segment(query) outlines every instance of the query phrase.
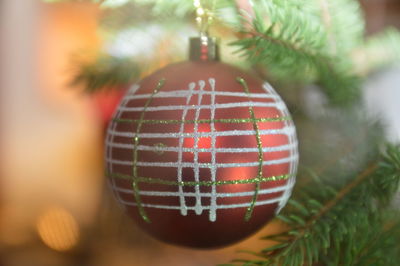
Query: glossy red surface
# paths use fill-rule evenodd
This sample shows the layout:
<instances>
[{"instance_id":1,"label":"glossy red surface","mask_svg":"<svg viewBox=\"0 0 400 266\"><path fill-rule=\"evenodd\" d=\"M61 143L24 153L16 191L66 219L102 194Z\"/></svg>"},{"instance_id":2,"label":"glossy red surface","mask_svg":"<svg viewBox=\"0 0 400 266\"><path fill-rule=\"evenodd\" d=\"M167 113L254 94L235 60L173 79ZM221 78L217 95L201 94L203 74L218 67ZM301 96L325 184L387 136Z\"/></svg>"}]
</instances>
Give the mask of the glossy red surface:
<instances>
[{"instance_id":1,"label":"glossy red surface","mask_svg":"<svg viewBox=\"0 0 400 266\"><path fill-rule=\"evenodd\" d=\"M109 178L115 193L125 207L127 212L143 229L156 238L169 243L198 248L212 248L231 244L247 237L258 230L274 217L278 206L278 202L256 206L249 221L245 221L246 206L216 209L216 221L210 221L210 211L212 186L199 186L198 192L207 196L201 196L201 205L203 209L201 214L196 214L194 207L196 203L196 190L194 186L183 186L184 202L189 209L186 216L180 213L181 202L179 195L169 196L149 195L145 193L140 195L144 210L151 222L144 221L139 213L132 190L132 181L118 178ZM218 62L184 62L168 66L156 72L139 83L140 87L134 95L151 94L160 80L165 79L165 83L160 90L159 95L151 100L148 107L167 106L181 106L171 110L145 111L143 120L182 120L183 111L181 107L188 106L185 120L206 119L211 119L211 109L212 97L206 93L199 99L199 94L194 94L190 97L162 97L162 93L181 90L187 92L190 83L195 82L198 90L200 80L205 81L204 91L211 92L210 78L215 80L215 91L222 92L245 93L244 86L237 81L238 76L246 81L251 94L267 93L263 88L262 81L234 67ZM137 166L137 176L155 178L171 181L177 181L178 171L179 151L160 151L155 147L179 147L179 137L139 138L139 144L154 149L137 151L137 162L147 162L172 163L172 166ZM256 148L249 152L218 152L215 156L216 164L254 163L258 161L259 155L256 136L254 132L246 135L220 136L215 138L215 149L244 148ZM225 104L230 103L232 107L215 109L215 119L247 119L251 117L248 106L241 106L240 102L276 103L283 100L272 97L261 98L219 95L214 98L216 104ZM210 134L196 140L192 137L183 139L182 148L195 148L197 142L198 153L191 151L182 151L182 163L194 163L196 157L198 163L203 165L212 163L212 138ZM252 192L245 196L227 196L223 193L215 200L218 206L248 204L252 201L255 184L232 184L216 186L216 193ZM258 174L258 163L252 166L230 167L217 167L215 180L239 180L256 178ZM108 129L118 132L128 132L132 133L130 138L122 136L108 136L108 141L126 144L134 143L133 136L137 131L137 123L114 123ZM129 108L144 107L149 98L142 99L127 99L123 105L126 109L117 114L118 119L140 119L143 111L128 111ZM169 124L165 123L145 124L140 129L140 133L172 133L179 134L181 127L180 123ZM107 153L112 160L130 162L134 161L134 148L120 148L108 145ZM276 147L289 144L290 140L286 134L261 134L260 139L263 147ZM261 168L264 177L289 174L290 164L295 162L291 161L282 163L266 164ZM254 131L254 124L250 121L243 123L214 123L216 132L231 131ZM152 191L176 193L180 190L177 185L138 183L140 191ZM269 107L253 107L255 118L273 118L285 116L281 111L273 105ZM107 167L109 172L133 176L133 165L123 165L109 160ZM186 123L182 129L186 133L201 132L212 132L211 123ZM263 161L284 159L289 157L289 150L263 152ZM257 122L260 131L282 129L285 122ZM182 170L182 181L196 181L195 168L184 166ZM212 172L209 167L199 168L199 181L212 181ZM261 190L285 185L287 180L263 182L259 185ZM283 191L258 195L257 202L278 198L282 196ZM176 209L163 209L145 206L147 204L158 206L169 206ZM198 113L195 108L200 101L202 107Z\"/></svg>"}]
</instances>

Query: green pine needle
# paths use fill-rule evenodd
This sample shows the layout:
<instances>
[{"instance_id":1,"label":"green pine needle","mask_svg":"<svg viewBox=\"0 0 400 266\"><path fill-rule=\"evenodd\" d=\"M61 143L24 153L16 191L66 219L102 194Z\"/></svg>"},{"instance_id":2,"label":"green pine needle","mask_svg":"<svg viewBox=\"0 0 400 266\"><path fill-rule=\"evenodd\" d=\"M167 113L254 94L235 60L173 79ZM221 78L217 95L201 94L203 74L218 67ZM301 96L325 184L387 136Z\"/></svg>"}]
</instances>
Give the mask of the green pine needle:
<instances>
[{"instance_id":1,"label":"green pine needle","mask_svg":"<svg viewBox=\"0 0 400 266\"><path fill-rule=\"evenodd\" d=\"M357 21L357 26L348 27L349 21L348 13L357 9L353 1L347 4L349 7L348 12L340 13L336 5L331 5L326 1L321 0L322 9L301 9L290 1L271 1L263 0L254 5L255 15L251 29L245 31L249 37L237 41L233 44L239 46L243 54L254 64L262 65L276 78L285 80L300 81L305 83L316 82L320 84L333 104L342 105L353 103L359 98L360 81L353 71L353 64L348 53L350 49L360 43L360 36L362 32L362 22L358 11L351 15L351 21ZM341 11L346 10L346 6L341 6ZM349 31L355 34L349 35ZM340 2L350 2L344 0Z\"/></svg>"},{"instance_id":2,"label":"green pine needle","mask_svg":"<svg viewBox=\"0 0 400 266\"><path fill-rule=\"evenodd\" d=\"M82 85L89 94L101 90L120 89L122 85L130 84L139 78L140 72L140 68L137 63L130 59L112 57L110 56L101 56L93 63L78 65L77 74L71 82L71 85Z\"/></svg>"},{"instance_id":3,"label":"green pine needle","mask_svg":"<svg viewBox=\"0 0 400 266\"><path fill-rule=\"evenodd\" d=\"M400 217L393 219L393 210L388 207L387 203L392 200L399 186L400 178L400 147L388 145L385 152L373 163L368 166L355 178L341 188L335 188L323 182L313 182L306 187L298 188L306 191L308 198L290 199L286 212L277 218L290 226L289 231L276 235L268 236L263 239L274 240L280 239L279 243L260 251L266 258L263 265L313 265L318 262L324 265L397 265L400 258L398 242L400 238ZM254 260L242 260L243 263L250 263ZM378 207L377 202L387 204ZM331 189L334 193L330 193Z\"/></svg>"}]
</instances>

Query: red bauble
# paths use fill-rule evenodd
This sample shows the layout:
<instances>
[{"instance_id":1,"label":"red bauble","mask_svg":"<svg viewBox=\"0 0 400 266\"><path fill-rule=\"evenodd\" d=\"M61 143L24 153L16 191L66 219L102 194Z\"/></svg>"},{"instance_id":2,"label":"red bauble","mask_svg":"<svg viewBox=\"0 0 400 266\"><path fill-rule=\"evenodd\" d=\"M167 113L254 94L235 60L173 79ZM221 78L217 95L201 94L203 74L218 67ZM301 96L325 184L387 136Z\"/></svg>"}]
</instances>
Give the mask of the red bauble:
<instances>
[{"instance_id":1,"label":"red bauble","mask_svg":"<svg viewBox=\"0 0 400 266\"><path fill-rule=\"evenodd\" d=\"M283 101L268 84L234 67L215 61L189 61L168 66L151 75L130 89L123 99L108 129L106 157L109 179L116 196L125 207L127 212L143 229L156 238L171 243L193 247L207 248L228 245L247 237L261 228L284 206L290 195L294 183L297 164L297 143L294 125Z\"/></svg>"},{"instance_id":2,"label":"red bauble","mask_svg":"<svg viewBox=\"0 0 400 266\"><path fill-rule=\"evenodd\" d=\"M96 92L96 93L92 95L91 100L92 98L93 107L95 111L97 116L100 120L105 129L109 122L112 118L113 114L118 105L126 91L126 87L122 87L117 89L109 88L109 90Z\"/></svg>"}]
</instances>

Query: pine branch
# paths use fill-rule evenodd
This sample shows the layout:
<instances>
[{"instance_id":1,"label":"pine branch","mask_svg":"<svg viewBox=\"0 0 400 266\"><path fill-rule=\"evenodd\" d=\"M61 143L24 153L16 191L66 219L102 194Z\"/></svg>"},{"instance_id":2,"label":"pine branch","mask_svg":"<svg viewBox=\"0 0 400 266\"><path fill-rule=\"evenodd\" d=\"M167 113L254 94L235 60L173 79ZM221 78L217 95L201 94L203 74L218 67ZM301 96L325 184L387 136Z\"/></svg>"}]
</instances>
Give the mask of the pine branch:
<instances>
[{"instance_id":1,"label":"pine branch","mask_svg":"<svg viewBox=\"0 0 400 266\"><path fill-rule=\"evenodd\" d=\"M328 48L332 54L335 54L339 56L345 56L355 48L359 46L363 42L364 30L365 25L359 2L351 0L315 0L319 6L320 17L328 36Z\"/></svg>"},{"instance_id":2,"label":"pine branch","mask_svg":"<svg viewBox=\"0 0 400 266\"><path fill-rule=\"evenodd\" d=\"M305 227L305 228L309 228L310 227L318 220L322 217L340 202L343 198L368 177L377 169L377 164L373 164L367 168L360 174L351 182L344 187L336 194L334 198L324 204L324 206L320 209L318 213L313 216L307 223Z\"/></svg>"},{"instance_id":3,"label":"pine branch","mask_svg":"<svg viewBox=\"0 0 400 266\"><path fill-rule=\"evenodd\" d=\"M270 71L272 75L280 79L299 80L306 83L318 81L325 90L332 103L346 105L359 98L359 80L352 72L352 63L347 55L332 54L329 48L329 37L326 31L315 17L315 14L302 11L295 6L291 6L291 2L273 1L262 0L254 9L255 15L252 28L245 33L249 36L233 44L239 46L244 55L253 63L263 65Z\"/></svg>"},{"instance_id":4,"label":"pine branch","mask_svg":"<svg viewBox=\"0 0 400 266\"><path fill-rule=\"evenodd\" d=\"M252 28L235 43L252 63L267 69L271 77L285 82L289 84L299 84L316 83L321 86L329 98L331 103L344 106L352 104L360 98L361 74L368 73L373 70L400 59L400 56L393 56L399 49L400 38L398 32L393 30L376 38L372 38L363 45L364 24L358 2L353 0L259 0L254 2L254 9L255 15ZM194 6L191 0L175 0L171 1L155 0L128 0L119 2L104 16L102 25L118 31L118 25L129 26L130 13L124 10L141 8L142 12L151 14L137 16L131 21L132 25L140 25L140 21L146 21L150 19L166 25L165 20L173 21L187 19L191 25L194 21ZM81 73L77 73L77 80L87 85L89 92L92 88L107 87L107 81L113 80L111 84L125 83L127 70L120 68L121 75L117 74L115 64L108 68L103 66L102 70L97 71L95 66L82 66ZM223 0L208 0L203 3L211 7L215 1L215 10L211 13L215 16L214 28L221 24L234 32L244 28L240 26L240 13L237 9L235 1ZM112 1L103 1L102 6L109 7ZM125 17L118 20L114 17Z\"/></svg>"},{"instance_id":5,"label":"pine branch","mask_svg":"<svg viewBox=\"0 0 400 266\"><path fill-rule=\"evenodd\" d=\"M355 259L353 264L357 266L372 265L397 265L399 261L400 247L398 244L400 239L400 219L395 217L393 220L392 216L389 220L393 221L388 224L383 224L379 227L375 227L369 228L364 233L369 236L365 238L364 242L360 241L357 243L360 243L360 250L357 255ZM384 229L382 233L382 231L382 225Z\"/></svg>"},{"instance_id":6,"label":"pine branch","mask_svg":"<svg viewBox=\"0 0 400 266\"><path fill-rule=\"evenodd\" d=\"M71 85L83 85L86 91L90 93L105 89L116 89L121 88L121 85L130 84L138 78L140 74L140 68L135 62L130 59L123 58L119 58L103 55L98 58L94 63L77 64L76 75L71 82Z\"/></svg>"},{"instance_id":7,"label":"pine branch","mask_svg":"<svg viewBox=\"0 0 400 266\"><path fill-rule=\"evenodd\" d=\"M312 265L317 262L329 265L397 265L392 263L400 259L396 242L400 240L398 224L385 227L386 221L385 217L387 212L393 212L385 205L377 206L376 202L387 203L392 199L399 185L400 179L400 147L389 146L382 157L368 167L355 178L342 188L338 190L318 179L312 184L299 189L304 190L303 196L289 201L290 210L278 217L290 227L288 231L275 235L265 237L265 239L277 241L277 244L258 253L264 260L254 260L258 263L262 261L262 265ZM393 252L391 257L382 256L382 252ZM252 266L253 260L243 260L241 262ZM381 247L376 243L381 243Z\"/></svg>"}]
</instances>

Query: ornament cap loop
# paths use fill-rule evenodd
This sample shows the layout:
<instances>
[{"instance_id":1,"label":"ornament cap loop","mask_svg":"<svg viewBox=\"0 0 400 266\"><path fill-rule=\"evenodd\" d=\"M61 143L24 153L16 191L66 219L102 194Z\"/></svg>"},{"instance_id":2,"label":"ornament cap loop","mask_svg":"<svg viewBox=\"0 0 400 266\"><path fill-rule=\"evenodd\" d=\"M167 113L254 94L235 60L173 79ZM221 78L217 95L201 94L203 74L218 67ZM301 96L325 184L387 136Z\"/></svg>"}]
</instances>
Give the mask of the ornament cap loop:
<instances>
[{"instance_id":1,"label":"ornament cap loop","mask_svg":"<svg viewBox=\"0 0 400 266\"><path fill-rule=\"evenodd\" d=\"M219 61L220 59L219 52L218 39L216 38L203 35L204 36L190 38L190 44L189 59L193 61Z\"/></svg>"}]
</instances>

